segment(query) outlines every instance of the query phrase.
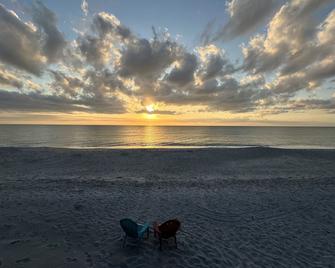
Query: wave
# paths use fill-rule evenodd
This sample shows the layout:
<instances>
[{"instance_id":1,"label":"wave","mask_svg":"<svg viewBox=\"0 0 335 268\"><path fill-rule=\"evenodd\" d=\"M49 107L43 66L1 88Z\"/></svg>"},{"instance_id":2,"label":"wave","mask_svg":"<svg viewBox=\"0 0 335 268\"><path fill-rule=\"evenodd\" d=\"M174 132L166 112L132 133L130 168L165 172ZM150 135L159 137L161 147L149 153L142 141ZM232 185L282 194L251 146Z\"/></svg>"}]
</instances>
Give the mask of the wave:
<instances>
[{"instance_id":1,"label":"wave","mask_svg":"<svg viewBox=\"0 0 335 268\"><path fill-rule=\"evenodd\" d=\"M321 146L299 145L283 145L279 146L263 145L241 145L243 144L235 145L207 145L173 144L168 145L126 145L104 146L51 146L29 145L24 146L20 145L10 145L8 146L4 145L0 145L0 148L34 148L41 149L39 148L54 149L73 149L92 150L96 149L127 150L138 150L144 149L148 150L163 149L225 149L246 149L250 148L271 149L296 150L335 150L335 146Z\"/></svg>"}]
</instances>

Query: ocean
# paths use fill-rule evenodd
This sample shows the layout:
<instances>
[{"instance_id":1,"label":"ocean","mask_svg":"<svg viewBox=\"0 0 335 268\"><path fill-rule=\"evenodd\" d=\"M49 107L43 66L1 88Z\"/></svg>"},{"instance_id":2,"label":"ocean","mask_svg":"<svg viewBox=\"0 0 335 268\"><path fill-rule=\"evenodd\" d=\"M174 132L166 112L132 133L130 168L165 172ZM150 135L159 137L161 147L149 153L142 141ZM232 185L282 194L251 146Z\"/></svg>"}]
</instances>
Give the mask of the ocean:
<instances>
[{"instance_id":1,"label":"ocean","mask_svg":"<svg viewBox=\"0 0 335 268\"><path fill-rule=\"evenodd\" d=\"M0 125L0 147L46 147L69 148L165 148L239 147L260 146L282 148L331 149L335 149L335 128L327 127L246 127L226 126L222 127L158 126L71 126L49 125Z\"/></svg>"}]
</instances>

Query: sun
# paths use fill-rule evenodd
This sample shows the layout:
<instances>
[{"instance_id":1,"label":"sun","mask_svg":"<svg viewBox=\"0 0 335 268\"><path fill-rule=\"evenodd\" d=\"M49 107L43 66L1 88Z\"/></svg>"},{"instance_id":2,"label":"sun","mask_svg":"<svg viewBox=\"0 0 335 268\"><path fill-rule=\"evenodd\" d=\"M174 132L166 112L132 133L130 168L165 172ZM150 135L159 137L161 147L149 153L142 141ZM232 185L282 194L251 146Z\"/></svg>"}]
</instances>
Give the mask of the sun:
<instances>
[{"instance_id":1,"label":"sun","mask_svg":"<svg viewBox=\"0 0 335 268\"><path fill-rule=\"evenodd\" d=\"M148 105L145 107L147 112L149 113L153 113L155 111L154 106L155 105L151 104L149 105Z\"/></svg>"}]
</instances>

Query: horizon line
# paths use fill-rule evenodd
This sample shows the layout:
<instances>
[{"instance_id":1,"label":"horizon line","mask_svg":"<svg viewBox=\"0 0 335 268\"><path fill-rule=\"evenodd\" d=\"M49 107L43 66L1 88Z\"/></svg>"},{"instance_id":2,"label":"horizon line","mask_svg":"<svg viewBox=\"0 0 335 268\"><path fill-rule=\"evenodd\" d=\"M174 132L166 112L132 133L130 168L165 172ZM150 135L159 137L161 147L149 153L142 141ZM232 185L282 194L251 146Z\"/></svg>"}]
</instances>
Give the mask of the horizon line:
<instances>
[{"instance_id":1,"label":"horizon line","mask_svg":"<svg viewBox=\"0 0 335 268\"><path fill-rule=\"evenodd\" d=\"M284 127L309 128L307 127L314 128L335 128L335 125L174 125L144 124L59 124L55 123L51 124L40 123L42 124L32 123L26 123L22 124L18 123L0 123L0 126L104 126L125 127L131 127L129 126L136 127Z\"/></svg>"}]
</instances>

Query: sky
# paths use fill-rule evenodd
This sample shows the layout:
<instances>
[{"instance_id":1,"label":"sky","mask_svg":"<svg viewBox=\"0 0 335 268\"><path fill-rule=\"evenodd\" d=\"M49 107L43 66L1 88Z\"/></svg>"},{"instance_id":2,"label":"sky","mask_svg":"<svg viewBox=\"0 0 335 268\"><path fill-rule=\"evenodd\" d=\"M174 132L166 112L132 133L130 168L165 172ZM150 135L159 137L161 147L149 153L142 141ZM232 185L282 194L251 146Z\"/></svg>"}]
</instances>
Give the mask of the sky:
<instances>
[{"instance_id":1,"label":"sky","mask_svg":"<svg viewBox=\"0 0 335 268\"><path fill-rule=\"evenodd\" d=\"M177 0L164 1L152 0L82 0L64 1L0 0L0 124L80 124L127 125L234 125L335 126L335 2L331 0Z\"/></svg>"}]
</instances>

